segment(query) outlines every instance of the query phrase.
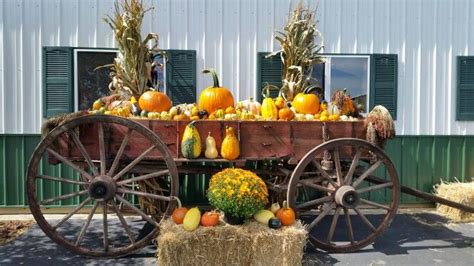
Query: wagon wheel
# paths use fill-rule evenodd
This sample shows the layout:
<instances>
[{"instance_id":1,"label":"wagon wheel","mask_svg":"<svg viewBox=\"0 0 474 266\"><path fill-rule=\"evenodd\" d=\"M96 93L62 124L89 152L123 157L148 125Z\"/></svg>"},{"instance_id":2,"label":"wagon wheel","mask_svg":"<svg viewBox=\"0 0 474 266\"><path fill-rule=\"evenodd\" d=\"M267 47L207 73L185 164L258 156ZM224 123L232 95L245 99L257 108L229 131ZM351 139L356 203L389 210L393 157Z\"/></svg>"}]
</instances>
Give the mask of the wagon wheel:
<instances>
[{"instance_id":1,"label":"wagon wheel","mask_svg":"<svg viewBox=\"0 0 474 266\"><path fill-rule=\"evenodd\" d=\"M287 195L289 206L296 210L300 219L308 224L309 238L312 244L321 249L332 252L349 252L358 250L372 243L376 237L388 227L395 215L399 204L400 190L397 172L392 162L381 149L363 140L348 138L343 138L326 142L313 149L304 156L295 169L291 178ZM369 186L365 179L379 173L379 178L386 176L384 184ZM332 170L325 167L321 161L326 151L330 153L334 166ZM389 198L388 202L381 203L375 202L373 198L380 197L381 193ZM313 192L313 198L308 196L308 190ZM354 228L360 225L360 229Z\"/></svg>"},{"instance_id":2,"label":"wagon wheel","mask_svg":"<svg viewBox=\"0 0 474 266\"><path fill-rule=\"evenodd\" d=\"M38 145L31 158L27 173L27 190L30 209L37 223L48 236L60 245L77 254L95 257L113 257L126 255L149 244L157 232L160 221L136 207L132 200L143 198L161 201L167 207L159 219L165 219L172 211L179 184L176 166L165 144L150 130L140 124L120 117L101 115L89 115L72 120L52 130ZM132 175L133 168L151 153L162 155L166 168L139 175ZM164 192L159 195L144 192L131 188L130 184L157 179L167 184ZM57 206L68 205L77 205L59 221L46 221L44 211L53 204ZM135 148L129 144L139 136L146 148L135 158L127 158L124 150ZM61 163L60 171L64 172L67 168L75 173L77 177L66 177L60 173L46 174L51 160ZM120 145L114 155L107 147L107 131L116 138ZM146 222L156 225L154 230L141 239L137 239L140 230ZM76 154L65 156L56 149L61 142L69 146ZM73 221L81 213L87 213L87 219ZM83 129L88 133L94 133L88 138L80 138ZM90 145L91 139L95 139L100 144ZM59 188L53 193L51 188ZM119 204L128 208L118 208ZM100 219L92 219L97 215Z\"/></svg>"}]
</instances>

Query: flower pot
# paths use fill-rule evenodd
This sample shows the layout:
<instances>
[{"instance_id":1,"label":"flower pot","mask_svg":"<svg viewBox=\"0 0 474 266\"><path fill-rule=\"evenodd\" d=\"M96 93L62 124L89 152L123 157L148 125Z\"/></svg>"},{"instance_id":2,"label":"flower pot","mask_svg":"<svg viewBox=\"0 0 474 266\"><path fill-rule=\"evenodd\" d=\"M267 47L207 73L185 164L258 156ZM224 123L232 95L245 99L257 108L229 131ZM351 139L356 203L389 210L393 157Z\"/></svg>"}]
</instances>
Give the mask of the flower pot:
<instances>
[{"instance_id":1,"label":"flower pot","mask_svg":"<svg viewBox=\"0 0 474 266\"><path fill-rule=\"evenodd\" d=\"M244 218L242 217L236 216L229 214L225 214L224 220L229 224L234 225L239 225L243 224L244 220Z\"/></svg>"}]
</instances>

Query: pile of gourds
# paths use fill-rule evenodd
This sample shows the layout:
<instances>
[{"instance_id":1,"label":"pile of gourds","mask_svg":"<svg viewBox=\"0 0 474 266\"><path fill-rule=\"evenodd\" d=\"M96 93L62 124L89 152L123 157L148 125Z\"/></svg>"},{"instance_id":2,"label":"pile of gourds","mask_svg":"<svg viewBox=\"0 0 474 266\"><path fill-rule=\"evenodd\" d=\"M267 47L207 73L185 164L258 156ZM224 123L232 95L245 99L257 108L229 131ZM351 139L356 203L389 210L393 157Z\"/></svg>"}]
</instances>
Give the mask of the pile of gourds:
<instances>
[{"instance_id":1,"label":"pile of gourds","mask_svg":"<svg viewBox=\"0 0 474 266\"><path fill-rule=\"evenodd\" d=\"M203 74L210 74L213 79L213 86L208 87L201 92L198 103L182 104L174 106L168 96L162 92L151 90L144 93L137 100L134 96L128 101L121 101L115 104L104 105L102 98L95 101L92 107L91 113L100 113L127 117L166 120L229 120L262 121L274 120L285 121L340 121L348 121L357 120L358 112L355 104L345 91L338 91L333 95L331 103L321 102L316 94L312 93L311 87L295 96L291 102L286 101L281 92L278 97L272 99L269 94L272 89L281 90L273 85L267 85L262 91L263 99L262 104L252 98L235 103L233 96L229 89L221 86L215 69L203 70Z\"/></svg>"}]
</instances>

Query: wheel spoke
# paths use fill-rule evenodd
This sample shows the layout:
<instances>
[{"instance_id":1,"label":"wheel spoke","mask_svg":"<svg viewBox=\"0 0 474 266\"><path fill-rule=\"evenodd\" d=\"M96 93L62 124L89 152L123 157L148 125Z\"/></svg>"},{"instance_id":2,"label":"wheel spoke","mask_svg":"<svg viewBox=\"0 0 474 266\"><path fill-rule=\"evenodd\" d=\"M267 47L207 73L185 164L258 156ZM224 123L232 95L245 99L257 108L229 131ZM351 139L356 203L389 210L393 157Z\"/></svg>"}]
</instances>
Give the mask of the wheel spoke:
<instances>
[{"instance_id":1,"label":"wheel spoke","mask_svg":"<svg viewBox=\"0 0 474 266\"><path fill-rule=\"evenodd\" d=\"M92 171L94 176L97 176L98 174L97 168L96 168L91 159L85 148L79 138L77 134L74 130L69 130L68 133L70 135L81 153Z\"/></svg>"},{"instance_id":2,"label":"wheel spoke","mask_svg":"<svg viewBox=\"0 0 474 266\"><path fill-rule=\"evenodd\" d=\"M140 176L139 176L117 182L117 185L122 185L127 184L133 182L141 181L157 177L167 175L169 174L169 170L164 170Z\"/></svg>"},{"instance_id":3,"label":"wheel spoke","mask_svg":"<svg viewBox=\"0 0 474 266\"><path fill-rule=\"evenodd\" d=\"M354 242L354 236L352 226L349 210L345 207L343 208L344 212L345 220L347 227L348 236L351 243L352 245Z\"/></svg>"},{"instance_id":4,"label":"wheel spoke","mask_svg":"<svg viewBox=\"0 0 474 266\"><path fill-rule=\"evenodd\" d=\"M306 202L296 206L297 209L299 209L311 206L318 205L322 204L323 203L329 202L333 200L333 196L331 195L332 196L327 196L313 200Z\"/></svg>"},{"instance_id":5,"label":"wheel spoke","mask_svg":"<svg viewBox=\"0 0 474 266\"><path fill-rule=\"evenodd\" d=\"M173 199L170 197L154 194L139 191L135 191L123 188L118 188L117 191L119 193L133 194L134 195L146 197L155 199L163 201L171 202Z\"/></svg>"},{"instance_id":6,"label":"wheel spoke","mask_svg":"<svg viewBox=\"0 0 474 266\"><path fill-rule=\"evenodd\" d=\"M100 162L100 171L101 175L105 175L106 173L106 157L105 142L103 125L102 123L98 123L98 134L99 142Z\"/></svg>"},{"instance_id":7,"label":"wheel spoke","mask_svg":"<svg viewBox=\"0 0 474 266\"><path fill-rule=\"evenodd\" d=\"M354 208L355 211L359 216L364 223L374 232L376 231L376 229L363 213L357 208Z\"/></svg>"},{"instance_id":8,"label":"wheel spoke","mask_svg":"<svg viewBox=\"0 0 474 266\"><path fill-rule=\"evenodd\" d=\"M81 185L88 185L88 183L87 182L72 180L67 179L63 178L50 176L46 175L39 175L35 177L37 178L49 180L61 182L74 184Z\"/></svg>"},{"instance_id":9,"label":"wheel spoke","mask_svg":"<svg viewBox=\"0 0 474 266\"><path fill-rule=\"evenodd\" d=\"M108 242L108 228L107 211L107 201L104 201L102 202L103 206L103 239L104 251L107 252L108 250L109 243Z\"/></svg>"},{"instance_id":10,"label":"wheel spoke","mask_svg":"<svg viewBox=\"0 0 474 266\"><path fill-rule=\"evenodd\" d=\"M309 232L325 217L332 209L332 203L331 206L329 206L321 212L318 216L307 228L308 232Z\"/></svg>"},{"instance_id":11,"label":"wheel spoke","mask_svg":"<svg viewBox=\"0 0 474 266\"><path fill-rule=\"evenodd\" d=\"M118 173L113 177L114 181L118 179L130 170L137 164L149 153L157 146L153 145L145 151L133 161Z\"/></svg>"},{"instance_id":12,"label":"wheel spoke","mask_svg":"<svg viewBox=\"0 0 474 266\"><path fill-rule=\"evenodd\" d=\"M358 149L354 157L349 170L346 175L345 179L344 180L344 184L346 185L350 184L350 182L353 176L359 161L362 151L359 149Z\"/></svg>"},{"instance_id":13,"label":"wheel spoke","mask_svg":"<svg viewBox=\"0 0 474 266\"><path fill-rule=\"evenodd\" d=\"M319 162L315 160L312 160L312 164L318 169L321 176L330 182L335 188L339 187L332 179L326 171L324 170Z\"/></svg>"},{"instance_id":14,"label":"wheel spoke","mask_svg":"<svg viewBox=\"0 0 474 266\"><path fill-rule=\"evenodd\" d=\"M120 196L118 195L114 196L125 205L132 209L133 210L140 215L143 219L147 221L156 227L158 227L159 226L157 222L152 219L148 216L142 211L126 200Z\"/></svg>"},{"instance_id":15,"label":"wheel spoke","mask_svg":"<svg viewBox=\"0 0 474 266\"><path fill-rule=\"evenodd\" d=\"M380 161L379 159L378 161L369 167L369 169L356 179L352 185L355 188L367 177L373 173L382 163L381 159Z\"/></svg>"},{"instance_id":16,"label":"wheel spoke","mask_svg":"<svg viewBox=\"0 0 474 266\"><path fill-rule=\"evenodd\" d=\"M109 176L113 176L116 168L118 165L126 146L127 146L128 142L133 130L131 129L129 129L126 134L116 155L112 165L108 173Z\"/></svg>"},{"instance_id":17,"label":"wheel spoke","mask_svg":"<svg viewBox=\"0 0 474 266\"><path fill-rule=\"evenodd\" d=\"M356 191L359 194L368 192L385 188L392 187L393 185L393 183L392 182L389 182L385 183L368 187L363 188Z\"/></svg>"},{"instance_id":18,"label":"wheel spoke","mask_svg":"<svg viewBox=\"0 0 474 266\"><path fill-rule=\"evenodd\" d=\"M121 213L120 212L114 200L111 200L113 208L117 215L128 236L132 244L136 243L135 242L135 239L134 239L130 229L125 219Z\"/></svg>"},{"instance_id":19,"label":"wheel spoke","mask_svg":"<svg viewBox=\"0 0 474 266\"><path fill-rule=\"evenodd\" d=\"M87 218L86 222L82 228L77 239L75 243L75 246L78 246L82 240L88 228L92 218L98 206L98 202L96 201Z\"/></svg>"},{"instance_id":20,"label":"wheel spoke","mask_svg":"<svg viewBox=\"0 0 474 266\"><path fill-rule=\"evenodd\" d=\"M46 150L55 157L59 160L77 171L82 175L86 177L87 179L92 180L93 178L93 177L78 166L61 155L55 151L50 148L47 148Z\"/></svg>"},{"instance_id":21,"label":"wheel spoke","mask_svg":"<svg viewBox=\"0 0 474 266\"><path fill-rule=\"evenodd\" d=\"M360 202L375 207L387 210L388 210L392 209L388 206L384 205L371 201L364 199L360 199Z\"/></svg>"},{"instance_id":22,"label":"wheel spoke","mask_svg":"<svg viewBox=\"0 0 474 266\"><path fill-rule=\"evenodd\" d=\"M342 207L338 206L335 211L330 228L328 235L327 241L325 242L329 243L333 242L332 241L335 230L338 220L340 213L341 208Z\"/></svg>"},{"instance_id":23,"label":"wheel spoke","mask_svg":"<svg viewBox=\"0 0 474 266\"><path fill-rule=\"evenodd\" d=\"M339 150L336 148L335 147L334 154L334 161L336 169L337 177L337 182L339 186L342 186L343 184L343 180L341 168L340 157Z\"/></svg>"},{"instance_id":24,"label":"wheel spoke","mask_svg":"<svg viewBox=\"0 0 474 266\"><path fill-rule=\"evenodd\" d=\"M71 217L75 214L81 209L90 201L93 199L89 197L85 200L79 205L68 213L63 219L54 226L53 225L53 230L55 230L59 227Z\"/></svg>"},{"instance_id":25,"label":"wheel spoke","mask_svg":"<svg viewBox=\"0 0 474 266\"><path fill-rule=\"evenodd\" d=\"M44 205L61 200L67 199L70 198L81 195L88 193L88 190L83 190L81 191L72 193L63 195L61 196L56 197L47 199L40 202L41 205Z\"/></svg>"},{"instance_id":26,"label":"wheel spoke","mask_svg":"<svg viewBox=\"0 0 474 266\"><path fill-rule=\"evenodd\" d=\"M320 191L331 193L334 193L334 190L320 185L318 185L306 180L299 180L299 183L307 187L310 187Z\"/></svg>"}]
</instances>

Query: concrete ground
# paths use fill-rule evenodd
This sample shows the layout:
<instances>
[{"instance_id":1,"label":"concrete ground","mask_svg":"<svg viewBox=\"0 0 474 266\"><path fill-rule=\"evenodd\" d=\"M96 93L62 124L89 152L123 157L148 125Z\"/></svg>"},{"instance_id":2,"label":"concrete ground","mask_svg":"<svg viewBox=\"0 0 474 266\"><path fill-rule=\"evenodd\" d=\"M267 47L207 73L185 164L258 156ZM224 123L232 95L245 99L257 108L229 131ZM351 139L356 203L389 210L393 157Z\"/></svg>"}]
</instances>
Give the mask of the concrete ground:
<instances>
[{"instance_id":1,"label":"concrete ground","mask_svg":"<svg viewBox=\"0 0 474 266\"><path fill-rule=\"evenodd\" d=\"M441 216L437 215L431 210L419 210L411 211L401 210L387 230L371 245L355 253L331 254L309 248L306 252L303 264L308 265L334 264L343 265L448 265L474 265L474 223L466 224L451 224ZM0 265L127 265L131 264L142 265L156 265L154 254L157 248L149 246L134 254L122 258L112 259L93 259L75 255L52 242L41 230L38 226L34 225L29 231L14 241L0 248ZM70 230L76 232L82 223L81 219L72 221ZM29 218L29 216L0 216L0 220L11 219ZM57 216L47 216L52 220L58 220ZM363 226L353 225L358 230L362 230ZM133 220L130 224L133 228Z\"/></svg>"}]
</instances>

